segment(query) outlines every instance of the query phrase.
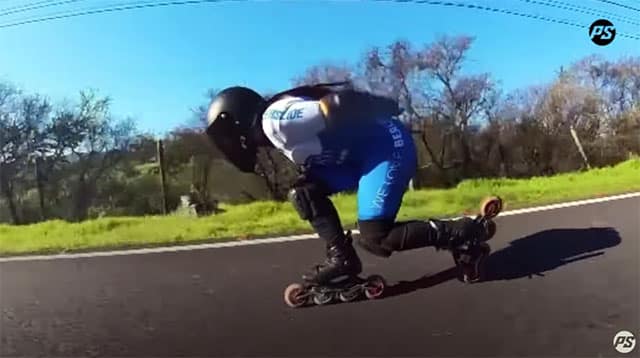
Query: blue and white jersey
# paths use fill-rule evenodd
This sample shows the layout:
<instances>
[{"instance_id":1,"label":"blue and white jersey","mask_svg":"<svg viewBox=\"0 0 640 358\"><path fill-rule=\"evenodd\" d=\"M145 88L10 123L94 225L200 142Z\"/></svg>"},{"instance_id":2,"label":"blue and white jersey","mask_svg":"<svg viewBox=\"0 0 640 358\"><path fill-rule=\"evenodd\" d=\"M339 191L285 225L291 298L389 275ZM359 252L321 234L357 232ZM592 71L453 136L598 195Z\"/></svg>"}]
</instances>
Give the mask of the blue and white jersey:
<instances>
[{"instance_id":1,"label":"blue and white jersey","mask_svg":"<svg viewBox=\"0 0 640 358\"><path fill-rule=\"evenodd\" d=\"M321 111L319 102L297 97L288 97L275 102L268 107L262 117L262 125L264 133L274 146L295 164L305 166L310 177L323 183L331 193L358 189L359 219L387 218L395 217L405 189L416 169L416 154L411 135L401 122L392 118L354 118L338 130L327 130L325 118Z\"/></svg>"},{"instance_id":2,"label":"blue and white jersey","mask_svg":"<svg viewBox=\"0 0 640 358\"><path fill-rule=\"evenodd\" d=\"M321 111L320 102L297 97L288 97L275 102L267 108L262 118L262 127L266 135L276 148L280 150L286 157L296 164L308 167L320 166L325 167L345 164L348 159L352 159L358 146L359 139L366 135L366 127L350 130L334 131L326 131L326 124L324 116Z\"/></svg>"},{"instance_id":3,"label":"blue and white jersey","mask_svg":"<svg viewBox=\"0 0 640 358\"><path fill-rule=\"evenodd\" d=\"M262 122L263 131L276 148L294 163L300 165L306 164L309 158L322 155L323 147L319 135L326 127L324 118L318 101L311 101L292 97L279 100L269 106L263 115Z\"/></svg>"},{"instance_id":4,"label":"blue and white jersey","mask_svg":"<svg viewBox=\"0 0 640 358\"><path fill-rule=\"evenodd\" d=\"M383 122L388 122L387 117L382 121L367 119L350 121L351 125L342 125L340 131L327 131L325 118L321 111L319 101L312 100L296 97L289 97L277 101L269 106L263 115L262 122L264 132L271 142L288 158L296 164L309 167L324 166L348 165L350 161L358 161L358 157L368 154L375 142L388 134ZM401 141L399 130L396 135Z\"/></svg>"}]
</instances>

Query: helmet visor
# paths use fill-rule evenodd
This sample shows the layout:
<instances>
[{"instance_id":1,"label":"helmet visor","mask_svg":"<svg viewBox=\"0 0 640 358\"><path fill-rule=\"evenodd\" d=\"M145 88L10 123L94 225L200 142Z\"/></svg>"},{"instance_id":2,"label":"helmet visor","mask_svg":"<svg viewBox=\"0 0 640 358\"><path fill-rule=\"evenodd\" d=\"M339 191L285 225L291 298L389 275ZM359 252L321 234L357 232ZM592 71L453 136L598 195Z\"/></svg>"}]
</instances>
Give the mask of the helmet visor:
<instances>
[{"instance_id":1,"label":"helmet visor","mask_svg":"<svg viewBox=\"0 0 640 358\"><path fill-rule=\"evenodd\" d=\"M254 172L255 168L257 154L255 149L250 146L243 145L242 138L231 133L218 129L215 122L207 130L207 134L209 138L213 143L224 155L226 159L236 167L236 168L245 173Z\"/></svg>"}]
</instances>

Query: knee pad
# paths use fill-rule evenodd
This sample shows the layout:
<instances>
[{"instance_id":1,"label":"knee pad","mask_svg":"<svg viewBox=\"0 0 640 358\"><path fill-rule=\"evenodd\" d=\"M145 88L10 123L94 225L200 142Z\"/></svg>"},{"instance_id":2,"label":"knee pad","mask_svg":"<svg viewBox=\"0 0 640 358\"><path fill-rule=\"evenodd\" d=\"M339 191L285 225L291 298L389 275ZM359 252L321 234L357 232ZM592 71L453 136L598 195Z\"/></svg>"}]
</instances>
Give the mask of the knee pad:
<instances>
[{"instance_id":1,"label":"knee pad","mask_svg":"<svg viewBox=\"0 0 640 358\"><path fill-rule=\"evenodd\" d=\"M385 220L371 220L369 221L359 221L358 226L360 233L358 243L360 246L369 252L377 256L384 257L388 257L393 253L394 249L388 245L387 238L393 227L393 222Z\"/></svg>"},{"instance_id":2,"label":"knee pad","mask_svg":"<svg viewBox=\"0 0 640 358\"><path fill-rule=\"evenodd\" d=\"M315 218L327 215L331 215L332 211L332 204L326 193L318 187L318 185L311 183L305 183L303 184L294 186L288 193L288 197L301 219L310 221Z\"/></svg>"}]
</instances>

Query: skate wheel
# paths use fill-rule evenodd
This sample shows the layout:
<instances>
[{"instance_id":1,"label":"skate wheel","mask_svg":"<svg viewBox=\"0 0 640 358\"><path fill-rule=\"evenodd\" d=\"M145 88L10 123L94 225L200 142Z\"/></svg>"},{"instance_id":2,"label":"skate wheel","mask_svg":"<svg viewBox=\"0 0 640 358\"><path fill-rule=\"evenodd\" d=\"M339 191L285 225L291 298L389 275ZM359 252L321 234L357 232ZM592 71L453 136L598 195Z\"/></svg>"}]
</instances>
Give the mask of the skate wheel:
<instances>
[{"instance_id":1,"label":"skate wheel","mask_svg":"<svg viewBox=\"0 0 640 358\"><path fill-rule=\"evenodd\" d=\"M463 274L463 282L468 285L470 285L481 281L482 279L482 277L481 276L473 277Z\"/></svg>"},{"instance_id":2,"label":"skate wheel","mask_svg":"<svg viewBox=\"0 0 640 358\"><path fill-rule=\"evenodd\" d=\"M377 275L373 275L367 278L367 283L364 290L365 295L368 299L372 299L379 298L383 294L386 287L386 283L383 277Z\"/></svg>"},{"instance_id":3,"label":"skate wheel","mask_svg":"<svg viewBox=\"0 0 640 358\"><path fill-rule=\"evenodd\" d=\"M466 274L463 274L462 282L464 282L466 284L471 284L475 282L474 279L470 278L471 277Z\"/></svg>"},{"instance_id":4,"label":"skate wheel","mask_svg":"<svg viewBox=\"0 0 640 358\"><path fill-rule=\"evenodd\" d=\"M307 300L307 296L305 294L305 289L303 285L296 283L290 285L285 289L284 296L285 303L289 306L293 308L300 307L305 304Z\"/></svg>"},{"instance_id":5,"label":"skate wheel","mask_svg":"<svg viewBox=\"0 0 640 358\"><path fill-rule=\"evenodd\" d=\"M460 253L456 253L455 255L454 253L454 260L456 268L456 277L458 281L465 283L467 282L467 275L465 271L465 263L461 260L462 256Z\"/></svg>"},{"instance_id":6,"label":"skate wheel","mask_svg":"<svg viewBox=\"0 0 640 358\"><path fill-rule=\"evenodd\" d=\"M453 252L452 254L454 262L456 266L460 263L460 254L456 252Z\"/></svg>"},{"instance_id":7,"label":"skate wheel","mask_svg":"<svg viewBox=\"0 0 640 358\"><path fill-rule=\"evenodd\" d=\"M488 221L487 224L487 240L490 240L496 234L497 230L497 225L492 221Z\"/></svg>"},{"instance_id":8,"label":"skate wheel","mask_svg":"<svg viewBox=\"0 0 640 358\"><path fill-rule=\"evenodd\" d=\"M490 219L495 217L501 212L503 205L502 199L497 196L493 196L487 198L482 202L480 210L482 216Z\"/></svg>"},{"instance_id":9,"label":"skate wheel","mask_svg":"<svg viewBox=\"0 0 640 358\"><path fill-rule=\"evenodd\" d=\"M353 301L358 298L359 294L359 291L351 292L346 291L348 292L342 292L338 293L338 299L342 302L349 302Z\"/></svg>"},{"instance_id":10,"label":"skate wheel","mask_svg":"<svg viewBox=\"0 0 640 358\"><path fill-rule=\"evenodd\" d=\"M488 257L491 252L491 247L489 244L485 243L482 243L478 245L478 249L483 253L484 257L483 259L485 259Z\"/></svg>"},{"instance_id":11,"label":"skate wheel","mask_svg":"<svg viewBox=\"0 0 640 358\"><path fill-rule=\"evenodd\" d=\"M312 300L316 305L323 305L327 304L331 302L334 296L330 293L317 293L313 295Z\"/></svg>"},{"instance_id":12,"label":"skate wheel","mask_svg":"<svg viewBox=\"0 0 640 358\"><path fill-rule=\"evenodd\" d=\"M477 283L483 280L485 276L485 267L484 265L487 259L491 252L491 248L487 243L483 243L474 248L474 249L482 255L480 260L475 264L475 269L470 272L476 271L476 276L472 276L466 272L466 271L463 267L462 274L462 281L467 284Z\"/></svg>"}]
</instances>

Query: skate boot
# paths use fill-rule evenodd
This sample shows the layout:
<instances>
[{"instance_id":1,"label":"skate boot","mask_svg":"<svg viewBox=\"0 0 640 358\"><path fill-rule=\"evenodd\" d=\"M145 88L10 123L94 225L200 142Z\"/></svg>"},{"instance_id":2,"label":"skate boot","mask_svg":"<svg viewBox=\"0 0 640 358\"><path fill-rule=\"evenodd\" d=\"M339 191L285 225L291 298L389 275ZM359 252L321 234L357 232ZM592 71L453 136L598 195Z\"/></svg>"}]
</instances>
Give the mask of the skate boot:
<instances>
[{"instance_id":1,"label":"skate boot","mask_svg":"<svg viewBox=\"0 0 640 358\"><path fill-rule=\"evenodd\" d=\"M467 217L451 220L437 220L433 219L429 220L432 226L437 230L438 234L436 246L441 249L451 249L462 248L486 241L490 238L491 225L488 220L475 219Z\"/></svg>"},{"instance_id":2,"label":"skate boot","mask_svg":"<svg viewBox=\"0 0 640 358\"><path fill-rule=\"evenodd\" d=\"M291 307L300 307L312 303L316 305L324 305L334 301L349 302L356 300L363 295L368 299L375 299L381 297L387 287L385 279L378 275L372 275L366 278L358 276L362 271L362 265L352 245L351 233L347 233L341 242L327 247L327 258L322 264L316 265L310 273L303 275L304 284L292 283L285 290L284 295L285 303Z\"/></svg>"},{"instance_id":3,"label":"skate boot","mask_svg":"<svg viewBox=\"0 0 640 358\"><path fill-rule=\"evenodd\" d=\"M329 285L343 281L353 279L362 272L362 264L352 244L352 238L349 232L342 241L332 245L328 245L326 259L322 264L314 266L311 272L304 274L303 278L307 283L315 285Z\"/></svg>"},{"instance_id":4,"label":"skate boot","mask_svg":"<svg viewBox=\"0 0 640 358\"><path fill-rule=\"evenodd\" d=\"M451 251L454 261L459 269L460 274L459 279L464 282L469 283L480 281L484 261L489 255L491 251L489 245L484 242L491 238L494 224L490 221L479 217L475 219L464 217L463 218L454 220L430 220L431 224L437 228L438 233L437 248Z\"/></svg>"}]
</instances>

